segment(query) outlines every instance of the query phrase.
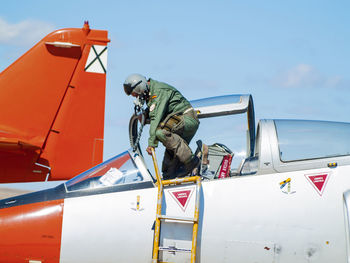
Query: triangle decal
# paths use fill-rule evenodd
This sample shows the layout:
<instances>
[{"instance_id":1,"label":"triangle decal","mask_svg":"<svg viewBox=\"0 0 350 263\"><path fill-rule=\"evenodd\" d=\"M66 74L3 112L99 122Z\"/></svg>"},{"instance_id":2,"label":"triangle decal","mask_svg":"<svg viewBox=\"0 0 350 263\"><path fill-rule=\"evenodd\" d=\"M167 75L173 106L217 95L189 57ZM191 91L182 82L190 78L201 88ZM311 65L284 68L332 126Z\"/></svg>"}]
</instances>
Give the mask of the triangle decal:
<instances>
[{"instance_id":1,"label":"triangle decal","mask_svg":"<svg viewBox=\"0 0 350 263\"><path fill-rule=\"evenodd\" d=\"M191 189L186 188L188 189L185 189L169 191L170 194L183 211L185 211L187 207L192 194L194 190L194 188L189 188Z\"/></svg>"},{"instance_id":2,"label":"triangle decal","mask_svg":"<svg viewBox=\"0 0 350 263\"><path fill-rule=\"evenodd\" d=\"M305 175L305 176L320 196L322 196L322 195L324 191L328 180L330 175L329 173L323 173L321 174L313 174Z\"/></svg>"}]
</instances>

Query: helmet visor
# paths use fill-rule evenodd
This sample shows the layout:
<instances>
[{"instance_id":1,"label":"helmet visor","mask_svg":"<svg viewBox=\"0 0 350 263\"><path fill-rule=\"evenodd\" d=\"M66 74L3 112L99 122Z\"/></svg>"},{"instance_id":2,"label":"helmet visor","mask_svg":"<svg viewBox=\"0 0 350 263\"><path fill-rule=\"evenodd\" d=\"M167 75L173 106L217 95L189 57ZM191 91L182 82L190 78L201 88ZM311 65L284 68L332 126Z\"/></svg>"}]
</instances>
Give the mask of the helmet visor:
<instances>
[{"instance_id":1,"label":"helmet visor","mask_svg":"<svg viewBox=\"0 0 350 263\"><path fill-rule=\"evenodd\" d=\"M137 86L141 83L142 83L142 80L141 80L138 82L133 86L129 83L125 84L125 83L123 84L125 93L128 95L130 95ZM137 92L138 94L140 93L138 92Z\"/></svg>"},{"instance_id":2,"label":"helmet visor","mask_svg":"<svg viewBox=\"0 0 350 263\"><path fill-rule=\"evenodd\" d=\"M124 84L123 87L124 85L124 90L125 92L128 96L131 95L132 91L134 87L130 86L132 85L128 83L129 84Z\"/></svg>"}]
</instances>

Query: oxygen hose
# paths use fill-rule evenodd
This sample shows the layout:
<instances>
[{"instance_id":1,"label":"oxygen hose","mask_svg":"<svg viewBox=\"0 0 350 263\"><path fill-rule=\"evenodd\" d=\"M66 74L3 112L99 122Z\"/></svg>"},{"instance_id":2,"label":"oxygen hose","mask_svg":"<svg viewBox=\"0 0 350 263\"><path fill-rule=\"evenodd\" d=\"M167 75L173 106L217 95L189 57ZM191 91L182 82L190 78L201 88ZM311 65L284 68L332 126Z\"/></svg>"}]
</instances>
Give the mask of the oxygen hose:
<instances>
[{"instance_id":1,"label":"oxygen hose","mask_svg":"<svg viewBox=\"0 0 350 263\"><path fill-rule=\"evenodd\" d=\"M142 134L143 128L145 124L145 115L142 111L141 118L141 124L139 129L138 134L133 146L133 151L135 152L139 146L139 142Z\"/></svg>"},{"instance_id":2,"label":"oxygen hose","mask_svg":"<svg viewBox=\"0 0 350 263\"><path fill-rule=\"evenodd\" d=\"M146 124L148 113L148 108L144 106L146 100L144 95L143 97L138 97L134 102L135 106L134 109L134 114L131 118L129 124L129 137L131 146L134 152L136 152L142 155L139 144L143 129L144 125ZM139 119L141 124L139 130L137 131ZM141 116L141 121L140 119Z\"/></svg>"},{"instance_id":3,"label":"oxygen hose","mask_svg":"<svg viewBox=\"0 0 350 263\"><path fill-rule=\"evenodd\" d=\"M129 138L130 144L134 152L136 152L142 155L142 153L139 145L143 129L143 128L146 123L146 115L144 111L142 114L141 112L141 125L138 129L138 126L140 114L135 113L135 114L131 116L129 123Z\"/></svg>"}]
</instances>

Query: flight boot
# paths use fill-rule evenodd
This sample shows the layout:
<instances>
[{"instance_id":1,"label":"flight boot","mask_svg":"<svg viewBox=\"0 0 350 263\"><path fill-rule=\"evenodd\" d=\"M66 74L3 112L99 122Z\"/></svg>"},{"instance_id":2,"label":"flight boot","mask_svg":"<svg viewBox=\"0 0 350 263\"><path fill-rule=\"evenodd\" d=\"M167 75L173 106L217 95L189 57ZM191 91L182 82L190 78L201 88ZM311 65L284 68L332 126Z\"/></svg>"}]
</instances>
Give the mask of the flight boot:
<instances>
[{"instance_id":1,"label":"flight boot","mask_svg":"<svg viewBox=\"0 0 350 263\"><path fill-rule=\"evenodd\" d=\"M195 155L194 154L191 158L191 159L180 165L176 173L175 177L181 177L190 176L192 175L192 171L198 167L200 162L200 159Z\"/></svg>"}]
</instances>

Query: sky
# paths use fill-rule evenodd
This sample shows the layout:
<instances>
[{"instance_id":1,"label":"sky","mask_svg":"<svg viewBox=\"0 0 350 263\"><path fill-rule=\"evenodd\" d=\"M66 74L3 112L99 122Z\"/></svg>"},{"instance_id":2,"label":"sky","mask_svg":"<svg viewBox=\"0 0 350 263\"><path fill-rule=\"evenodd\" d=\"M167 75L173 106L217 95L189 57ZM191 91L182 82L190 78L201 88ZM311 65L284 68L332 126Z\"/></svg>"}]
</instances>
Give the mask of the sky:
<instances>
[{"instance_id":1,"label":"sky","mask_svg":"<svg viewBox=\"0 0 350 263\"><path fill-rule=\"evenodd\" d=\"M124 1L69 1L15 0L2 3L0 13L0 71L2 71L47 34L57 29L74 27L81 28L85 20L89 20L90 28L107 30L111 41L108 46L108 61L106 93L104 159L107 159L129 148L128 131L128 123L133 110L132 99L125 96L122 85L126 77L132 73L140 73L151 78L168 83L177 88L189 100L229 94L252 94L254 100L256 123L261 119L311 119L350 122L350 65L350 1L301 0L287 1L259 1L255 0L241 1L229 0L207 1L180 1L138 1L134 0Z\"/></svg>"}]
</instances>

